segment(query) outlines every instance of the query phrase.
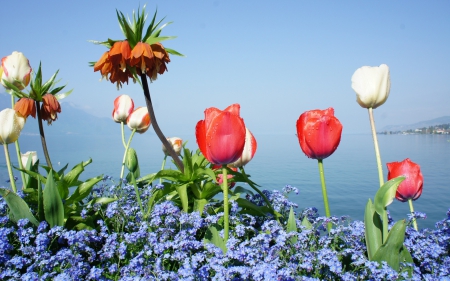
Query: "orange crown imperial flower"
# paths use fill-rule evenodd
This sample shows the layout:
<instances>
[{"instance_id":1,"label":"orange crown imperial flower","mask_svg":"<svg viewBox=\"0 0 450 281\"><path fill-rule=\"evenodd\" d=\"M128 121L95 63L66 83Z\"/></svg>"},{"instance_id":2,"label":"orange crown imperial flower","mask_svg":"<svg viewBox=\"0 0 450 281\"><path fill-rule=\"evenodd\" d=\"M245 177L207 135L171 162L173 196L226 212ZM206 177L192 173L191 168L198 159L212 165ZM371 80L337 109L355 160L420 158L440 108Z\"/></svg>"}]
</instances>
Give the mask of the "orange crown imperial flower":
<instances>
[{"instance_id":1,"label":"orange crown imperial flower","mask_svg":"<svg viewBox=\"0 0 450 281\"><path fill-rule=\"evenodd\" d=\"M54 121L57 119L57 113L60 113L61 111L60 103L58 101L55 96L49 93L46 93L42 98L43 104L42 102L41 110L41 114L42 120L43 120L47 121L49 125Z\"/></svg>"},{"instance_id":2,"label":"orange crown imperial flower","mask_svg":"<svg viewBox=\"0 0 450 281\"><path fill-rule=\"evenodd\" d=\"M183 56L183 55L171 49L164 47L160 42L166 40L176 38L172 36L160 36L162 29L171 22L158 27L162 21L157 22L155 21L157 13L156 11L150 24L144 32L145 18L145 5L141 12L133 13L132 20L126 19L122 12L117 11L117 15L121 29L126 39L124 40L113 40L109 39L103 42L93 41L95 43L107 46L110 50L103 54L99 61L91 63L94 68L94 72L99 71L104 78L112 83L116 83L119 88L132 77L134 83L138 75L144 74L148 76L152 81L157 79L158 74L163 74L167 69L167 63L170 63L169 53L176 55Z\"/></svg>"},{"instance_id":3,"label":"orange crown imperial flower","mask_svg":"<svg viewBox=\"0 0 450 281\"><path fill-rule=\"evenodd\" d=\"M34 118L36 118L36 105L34 100L30 98L24 97L25 98L20 98L14 106L14 110L19 113L25 118L26 118L30 115Z\"/></svg>"}]
</instances>

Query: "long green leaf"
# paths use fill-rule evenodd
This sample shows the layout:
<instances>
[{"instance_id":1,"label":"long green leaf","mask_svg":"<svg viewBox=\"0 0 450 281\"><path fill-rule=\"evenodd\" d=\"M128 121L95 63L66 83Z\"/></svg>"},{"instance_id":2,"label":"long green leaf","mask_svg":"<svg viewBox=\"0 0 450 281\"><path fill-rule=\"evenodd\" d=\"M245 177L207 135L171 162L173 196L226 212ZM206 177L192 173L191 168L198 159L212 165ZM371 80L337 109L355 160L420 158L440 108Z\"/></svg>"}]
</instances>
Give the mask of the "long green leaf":
<instances>
[{"instance_id":1,"label":"long green leaf","mask_svg":"<svg viewBox=\"0 0 450 281\"><path fill-rule=\"evenodd\" d=\"M25 201L20 197L16 194L5 188L0 188L0 194L4 199L8 206L10 210L10 219L15 222L21 219L27 219L36 226L40 224L36 219L31 212L29 207Z\"/></svg>"},{"instance_id":2,"label":"long green leaf","mask_svg":"<svg viewBox=\"0 0 450 281\"><path fill-rule=\"evenodd\" d=\"M366 244L368 255L369 260L372 260L374 255L379 248L382 244L382 222L379 215L376 213L375 208L371 200L369 199L366 205L364 217L365 231L365 236Z\"/></svg>"},{"instance_id":3,"label":"long green leaf","mask_svg":"<svg viewBox=\"0 0 450 281\"><path fill-rule=\"evenodd\" d=\"M57 186L60 193L61 197L65 199L69 194L69 187L76 186L77 186L83 182L78 181L78 178L80 174L84 171L84 167L91 163L92 159L90 157L90 159L84 162L82 162L73 167L72 170L62 177L63 178L59 181Z\"/></svg>"},{"instance_id":4,"label":"long green leaf","mask_svg":"<svg viewBox=\"0 0 450 281\"><path fill-rule=\"evenodd\" d=\"M227 252L226 244L223 238L219 234L222 229L218 224L215 224L210 226L207 230L205 234L204 243L210 243L222 249L223 253Z\"/></svg>"},{"instance_id":5,"label":"long green leaf","mask_svg":"<svg viewBox=\"0 0 450 281\"><path fill-rule=\"evenodd\" d=\"M385 208L386 207L392 203L394 198L395 198L396 191L399 185L399 184L406 178L401 176L390 180L383 185L377 192L374 199L374 204L376 212L383 218L386 211Z\"/></svg>"},{"instance_id":6,"label":"long green leaf","mask_svg":"<svg viewBox=\"0 0 450 281\"><path fill-rule=\"evenodd\" d=\"M53 171L50 171L49 175L48 175L46 184L43 192L44 210L46 221L49 223L50 227L57 226L64 226L64 207L60 195L53 177Z\"/></svg>"},{"instance_id":7,"label":"long green leaf","mask_svg":"<svg viewBox=\"0 0 450 281\"><path fill-rule=\"evenodd\" d=\"M92 190L95 185L96 184L103 179L102 175L97 177L93 178L87 180L78 186L73 193L66 201L63 205L68 205L79 202L85 198L90 194Z\"/></svg>"},{"instance_id":8,"label":"long green leaf","mask_svg":"<svg viewBox=\"0 0 450 281\"><path fill-rule=\"evenodd\" d=\"M412 257L404 245L405 232L406 228L406 220L400 220L392 227L390 232L385 243L380 247L373 257L373 260L378 262L381 264L382 261L386 261L390 267L397 271L399 270L400 264L405 262L409 263L413 263Z\"/></svg>"},{"instance_id":9,"label":"long green leaf","mask_svg":"<svg viewBox=\"0 0 450 281\"><path fill-rule=\"evenodd\" d=\"M187 188L188 184L182 184L184 185L176 186L176 190L181 200L182 206L184 212L188 212L189 205L188 202Z\"/></svg>"},{"instance_id":10,"label":"long green leaf","mask_svg":"<svg viewBox=\"0 0 450 281\"><path fill-rule=\"evenodd\" d=\"M194 211L198 211L200 214L201 216L204 212L204 208L205 206L208 202L208 200L204 199L194 199Z\"/></svg>"},{"instance_id":11,"label":"long green leaf","mask_svg":"<svg viewBox=\"0 0 450 281\"><path fill-rule=\"evenodd\" d=\"M294 232L298 232L294 211L292 206L291 206L289 215L286 227L286 231L287 233ZM294 244L297 242L297 236L292 236L290 239L291 243Z\"/></svg>"}]
</instances>

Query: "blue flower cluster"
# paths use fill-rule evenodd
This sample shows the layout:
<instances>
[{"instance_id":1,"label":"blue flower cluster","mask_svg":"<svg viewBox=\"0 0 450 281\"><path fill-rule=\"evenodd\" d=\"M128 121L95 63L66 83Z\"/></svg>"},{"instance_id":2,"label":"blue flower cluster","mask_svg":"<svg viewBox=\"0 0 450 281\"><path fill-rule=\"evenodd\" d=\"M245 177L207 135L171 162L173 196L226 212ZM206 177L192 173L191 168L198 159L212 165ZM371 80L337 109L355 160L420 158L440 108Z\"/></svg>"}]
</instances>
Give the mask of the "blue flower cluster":
<instances>
[{"instance_id":1,"label":"blue flower cluster","mask_svg":"<svg viewBox=\"0 0 450 281\"><path fill-rule=\"evenodd\" d=\"M286 226L270 217L262 218L239 213L237 205L233 202L230 223L230 234L226 254L218 247L203 240L209 228L222 220L223 213L201 216L198 212L184 213L171 200L156 204L146 220L135 200L135 189L131 186L108 186L104 184L96 188L94 196L117 196L118 200L99 210L102 216L97 229L69 230L59 227L50 228L44 221L37 228L24 219L15 224L9 220L7 204L0 198L0 280L237 280L420 280L448 280L450 276L450 209L447 218L437 223L434 230L425 229L418 232L411 227L407 228L405 244L414 259L413 274L409 277L406 264L397 273L385 263L380 264L367 260L364 233L364 222L352 221L348 218L320 217L315 208L305 209L297 215L297 232L286 232ZM298 190L287 185L283 191L263 191L278 213L287 214L293 204L287 200L286 193ZM145 187L140 190L144 207L153 187ZM262 198L257 194L250 201L262 204ZM325 228L328 223L333 223L333 229L329 234ZM313 227L305 226L301 223L305 217ZM425 215L415 214L416 219Z\"/></svg>"}]
</instances>

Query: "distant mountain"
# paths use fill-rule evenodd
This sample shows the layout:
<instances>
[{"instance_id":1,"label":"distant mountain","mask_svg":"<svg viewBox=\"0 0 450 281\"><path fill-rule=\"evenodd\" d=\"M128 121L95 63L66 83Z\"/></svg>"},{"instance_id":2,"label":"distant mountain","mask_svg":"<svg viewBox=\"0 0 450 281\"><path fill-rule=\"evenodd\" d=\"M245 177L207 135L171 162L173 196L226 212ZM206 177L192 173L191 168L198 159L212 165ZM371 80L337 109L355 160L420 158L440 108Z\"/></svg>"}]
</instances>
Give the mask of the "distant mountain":
<instances>
[{"instance_id":1,"label":"distant mountain","mask_svg":"<svg viewBox=\"0 0 450 281\"><path fill-rule=\"evenodd\" d=\"M450 116L445 116L437 118L431 120L423 121L417 123L406 125L392 125L386 126L381 129L381 132L388 131L393 131L391 132L400 131L404 131L412 129L420 128L439 125L444 124L449 124L450 122Z\"/></svg>"},{"instance_id":2,"label":"distant mountain","mask_svg":"<svg viewBox=\"0 0 450 281\"><path fill-rule=\"evenodd\" d=\"M82 135L94 135L98 134L109 135L113 135L120 134L120 126L110 118L100 117L96 117L73 104L63 101L61 104L61 113L58 114L58 119L49 126L46 121L43 122L45 134L49 136L54 135L65 135L69 134ZM39 134L37 120L29 116L26 125L20 134ZM11 98L9 94L5 93L0 93L0 110L7 108L11 108Z\"/></svg>"}]
</instances>

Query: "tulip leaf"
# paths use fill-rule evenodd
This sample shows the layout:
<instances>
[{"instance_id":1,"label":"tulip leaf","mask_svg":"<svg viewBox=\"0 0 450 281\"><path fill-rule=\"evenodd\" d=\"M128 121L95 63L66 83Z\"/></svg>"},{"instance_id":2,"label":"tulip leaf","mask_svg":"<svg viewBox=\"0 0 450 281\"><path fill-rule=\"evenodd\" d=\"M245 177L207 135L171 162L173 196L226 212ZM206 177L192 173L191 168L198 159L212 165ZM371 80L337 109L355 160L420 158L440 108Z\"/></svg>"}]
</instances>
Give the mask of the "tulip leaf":
<instances>
[{"instance_id":1,"label":"tulip leaf","mask_svg":"<svg viewBox=\"0 0 450 281\"><path fill-rule=\"evenodd\" d=\"M57 184L57 187L60 193L61 198L62 198L66 199L69 194L69 187L76 186L80 185L82 182L78 180L79 175L84 171L84 167L93 162L91 158L85 162L82 162L73 167L71 171L70 171L59 180Z\"/></svg>"},{"instance_id":2,"label":"tulip leaf","mask_svg":"<svg viewBox=\"0 0 450 281\"><path fill-rule=\"evenodd\" d=\"M95 184L96 184L103 179L102 175L97 177L93 178L87 180L78 186L73 193L66 201L63 205L67 206L71 204L80 202L82 200L88 196L92 190Z\"/></svg>"},{"instance_id":3,"label":"tulip leaf","mask_svg":"<svg viewBox=\"0 0 450 281\"><path fill-rule=\"evenodd\" d=\"M42 185L40 180L38 178L38 184L37 182L38 190L38 218L40 221L44 221L45 220L44 203Z\"/></svg>"},{"instance_id":4,"label":"tulip leaf","mask_svg":"<svg viewBox=\"0 0 450 281\"><path fill-rule=\"evenodd\" d=\"M205 206L208 202L208 200L204 199L194 199L194 211L198 211L200 214L201 216L204 212L204 208Z\"/></svg>"},{"instance_id":5,"label":"tulip leaf","mask_svg":"<svg viewBox=\"0 0 450 281\"><path fill-rule=\"evenodd\" d=\"M184 170L184 174L187 179L192 179L192 175L193 171L192 163L191 152L186 148L184 148L184 155L183 160Z\"/></svg>"},{"instance_id":6,"label":"tulip leaf","mask_svg":"<svg viewBox=\"0 0 450 281\"><path fill-rule=\"evenodd\" d=\"M287 223L286 227L286 231L287 233L294 232L298 232L297 226L296 223L295 214L292 206L291 206ZM294 245L297 241L297 236L293 236L290 238L290 242Z\"/></svg>"},{"instance_id":7,"label":"tulip leaf","mask_svg":"<svg viewBox=\"0 0 450 281\"><path fill-rule=\"evenodd\" d=\"M244 209L248 209L254 211L260 215L265 216L266 216L266 214L263 210L263 208L247 200L242 198L238 198L236 201L240 207Z\"/></svg>"},{"instance_id":8,"label":"tulip leaf","mask_svg":"<svg viewBox=\"0 0 450 281\"><path fill-rule=\"evenodd\" d=\"M386 207L392 203L394 198L395 198L396 191L399 185L399 184L406 178L401 176L390 180L380 187L375 196L374 201L375 211L383 218L386 211L385 208Z\"/></svg>"},{"instance_id":9,"label":"tulip leaf","mask_svg":"<svg viewBox=\"0 0 450 281\"><path fill-rule=\"evenodd\" d=\"M222 190L220 186L212 182L206 182L203 186L203 188L200 197L202 199L208 199L208 200L212 198L219 193L223 191Z\"/></svg>"},{"instance_id":10,"label":"tulip leaf","mask_svg":"<svg viewBox=\"0 0 450 281\"><path fill-rule=\"evenodd\" d=\"M226 243L222 237L220 236L220 232L223 228L218 224L212 224L206 231L204 239L204 243L210 243L216 246L221 249L222 249L223 253L227 253Z\"/></svg>"},{"instance_id":11,"label":"tulip leaf","mask_svg":"<svg viewBox=\"0 0 450 281\"><path fill-rule=\"evenodd\" d=\"M175 182L181 182L185 180L184 174L177 170L161 170L155 175L155 179L160 178L161 178Z\"/></svg>"},{"instance_id":12,"label":"tulip leaf","mask_svg":"<svg viewBox=\"0 0 450 281\"><path fill-rule=\"evenodd\" d=\"M301 224L303 226L307 229L312 229L312 225L309 221L307 216L305 216L302 221Z\"/></svg>"},{"instance_id":13,"label":"tulip leaf","mask_svg":"<svg viewBox=\"0 0 450 281\"><path fill-rule=\"evenodd\" d=\"M0 188L0 194L4 199L8 206L10 210L9 216L12 221L17 222L21 219L27 219L33 224L38 227L39 223L36 219L31 212L29 207L25 201L20 197L16 194L5 188Z\"/></svg>"},{"instance_id":14,"label":"tulip leaf","mask_svg":"<svg viewBox=\"0 0 450 281\"><path fill-rule=\"evenodd\" d=\"M187 187L188 186L187 184L183 184L183 185L176 186L176 190L180 198L183 210L183 211L187 213L188 211L189 206L188 202Z\"/></svg>"},{"instance_id":15,"label":"tulip leaf","mask_svg":"<svg viewBox=\"0 0 450 281\"><path fill-rule=\"evenodd\" d=\"M194 172L194 179L199 179L204 176L206 175L207 176L215 182L216 176L213 170L208 168L207 169L201 168L196 168Z\"/></svg>"},{"instance_id":16,"label":"tulip leaf","mask_svg":"<svg viewBox=\"0 0 450 281\"><path fill-rule=\"evenodd\" d=\"M368 255L369 260L372 260L374 255L379 248L382 244L382 222L377 212L376 214L375 208L370 198L366 205L364 217L365 233L365 238Z\"/></svg>"},{"instance_id":17,"label":"tulip leaf","mask_svg":"<svg viewBox=\"0 0 450 281\"><path fill-rule=\"evenodd\" d=\"M401 263L413 263L411 255L407 249L404 245L405 232L406 228L406 220L400 220L392 227L390 231L386 241L376 252L373 257L373 261L377 261L381 264L382 261L386 261L390 267L397 271L399 270ZM412 272L411 269L409 269L410 276Z\"/></svg>"},{"instance_id":18,"label":"tulip leaf","mask_svg":"<svg viewBox=\"0 0 450 281\"><path fill-rule=\"evenodd\" d=\"M45 219L49 223L50 227L59 226L63 226L64 222L64 208L61 197L53 177L53 170L48 175L46 184L43 192L43 196Z\"/></svg>"}]
</instances>

